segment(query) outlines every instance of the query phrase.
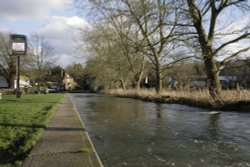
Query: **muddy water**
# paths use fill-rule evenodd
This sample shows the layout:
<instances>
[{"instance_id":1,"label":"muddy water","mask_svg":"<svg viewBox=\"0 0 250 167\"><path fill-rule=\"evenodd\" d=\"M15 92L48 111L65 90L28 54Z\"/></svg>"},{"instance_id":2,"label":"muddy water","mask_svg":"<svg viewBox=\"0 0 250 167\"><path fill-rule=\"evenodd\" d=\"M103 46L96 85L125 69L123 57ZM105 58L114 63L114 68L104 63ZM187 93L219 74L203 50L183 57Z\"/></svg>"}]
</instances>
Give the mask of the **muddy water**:
<instances>
[{"instance_id":1,"label":"muddy water","mask_svg":"<svg viewBox=\"0 0 250 167\"><path fill-rule=\"evenodd\" d=\"M126 98L118 98L93 94L71 94L73 100L100 157L106 167L163 167L167 166L190 167L209 167L222 166L244 167L250 166L250 113L222 112L220 114L212 113L210 111L197 108L171 104L159 104Z\"/></svg>"}]
</instances>

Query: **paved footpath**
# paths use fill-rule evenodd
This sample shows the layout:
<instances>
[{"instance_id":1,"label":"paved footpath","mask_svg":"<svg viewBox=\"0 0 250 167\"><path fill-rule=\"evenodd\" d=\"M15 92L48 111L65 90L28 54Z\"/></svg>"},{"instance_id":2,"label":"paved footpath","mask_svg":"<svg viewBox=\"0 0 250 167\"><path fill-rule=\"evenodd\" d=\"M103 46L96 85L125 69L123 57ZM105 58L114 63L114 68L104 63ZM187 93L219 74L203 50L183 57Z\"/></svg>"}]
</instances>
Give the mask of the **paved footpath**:
<instances>
[{"instance_id":1,"label":"paved footpath","mask_svg":"<svg viewBox=\"0 0 250 167\"><path fill-rule=\"evenodd\" d=\"M79 116L67 93L58 108L49 124L45 130L43 135L31 152L30 156L23 162L23 167L103 167L103 166L97 154L96 153L92 143L87 132L85 131L84 126L80 120Z\"/></svg>"}]
</instances>

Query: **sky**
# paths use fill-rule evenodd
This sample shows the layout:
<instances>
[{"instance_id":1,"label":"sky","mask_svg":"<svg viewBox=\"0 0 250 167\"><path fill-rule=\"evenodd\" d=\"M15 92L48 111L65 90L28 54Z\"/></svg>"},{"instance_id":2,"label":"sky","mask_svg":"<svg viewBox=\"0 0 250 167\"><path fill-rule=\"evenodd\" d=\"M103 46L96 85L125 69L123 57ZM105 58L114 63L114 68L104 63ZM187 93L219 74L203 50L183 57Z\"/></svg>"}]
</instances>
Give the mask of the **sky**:
<instances>
[{"instance_id":1,"label":"sky","mask_svg":"<svg viewBox=\"0 0 250 167\"><path fill-rule=\"evenodd\" d=\"M80 12L75 10L72 5L74 0L1 0L0 7L0 32L9 33L23 34L29 36L33 34L37 34L43 37L49 41L50 45L52 45L55 49L57 59L56 64L65 67L73 63L84 63L84 55L77 50L77 45L80 41L80 33L79 28L83 29L91 27L86 18L77 14ZM242 19L234 21L234 24L232 24L226 28L226 31L231 31L240 28L244 25L249 25L250 21L250 15L243 15ZM249 46L249 42L243 41L234 45L226 49L234 51L237 47L238 48ZM235 11L230 13L232 14L226 13L227 17L232 16L232 18L239 12ZM222 41L229 40L226 38L233 38L233 36L226 36ZM225 24L226 25L227 19L224 20ZM249 51L247 54L249 55Z\"/></svg>"},{"instance_id":2,"label":"sky","mask_svg":"<svg viewBox=\"0 0 250 167\"><path fill-rule=\"evenodd\" d=\"M76 10L72 7L73 0L1 0L0 9L0 32L6 33L23 34L29 37L29 36L33 34L37 34L41 36L46 39L55 50L56 56L58 58L56 64L65 67L73 63L83 63L84 59L82 55L76 49L80 34L79 28L83 29L89 26L89 23L83 17L79 17Z\"/></svg>"}]
</instances>

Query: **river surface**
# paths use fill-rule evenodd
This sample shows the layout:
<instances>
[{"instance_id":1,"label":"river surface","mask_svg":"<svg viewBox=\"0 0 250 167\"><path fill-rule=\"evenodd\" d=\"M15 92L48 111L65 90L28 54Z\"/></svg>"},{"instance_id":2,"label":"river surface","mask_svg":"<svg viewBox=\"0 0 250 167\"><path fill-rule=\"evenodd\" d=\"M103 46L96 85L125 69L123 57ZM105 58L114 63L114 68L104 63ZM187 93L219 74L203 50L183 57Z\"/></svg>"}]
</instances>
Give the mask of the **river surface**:
<instances>
[{"instance_id":1,"label":"river surface","mask_svg":"<svg viewBox=\"0 0 250 167\"><path fill-rule=\"evenodd\" d=\"M105 167L166 167L170 166L185 167L223 167L227 166L238 167L250 167L250 113L222 112L219 114L214 114L207 110L175 104L160 104L127 98L119 98L102 95L92 94L71 94L74 103L98 153Z\"/></svg>"}]
</instances>

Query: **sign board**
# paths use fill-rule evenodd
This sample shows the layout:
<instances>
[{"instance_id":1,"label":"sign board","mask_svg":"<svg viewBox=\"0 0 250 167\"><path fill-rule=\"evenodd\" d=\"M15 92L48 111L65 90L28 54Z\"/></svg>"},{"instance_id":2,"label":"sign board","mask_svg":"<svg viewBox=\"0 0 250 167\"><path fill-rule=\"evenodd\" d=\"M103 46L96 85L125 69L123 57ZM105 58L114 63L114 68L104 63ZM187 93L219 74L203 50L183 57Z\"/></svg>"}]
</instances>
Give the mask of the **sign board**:
<instances>
[{"instance_id":1,"label":"sign board","mask_svg":"<svg viewBox=\"0 0 250 167\"><path fill-rule=\"evenodd\" d=\"M12 50L14 51L21 52L25 52L25 43L20 43L16 42L18 43L12 43Z\"/></svg>"},{"instance_id":2,"label":"sign board","mask_svg":"<svg viewBox=\"0 0 250 167\"><path fill-rule=\"evenodd\" d=\"M10 34L11 50L11 54L14 55L25 55L27 50L27 40L25 35L16 34L12 34L11 36Z\"/></svg>"}]
</instances>

